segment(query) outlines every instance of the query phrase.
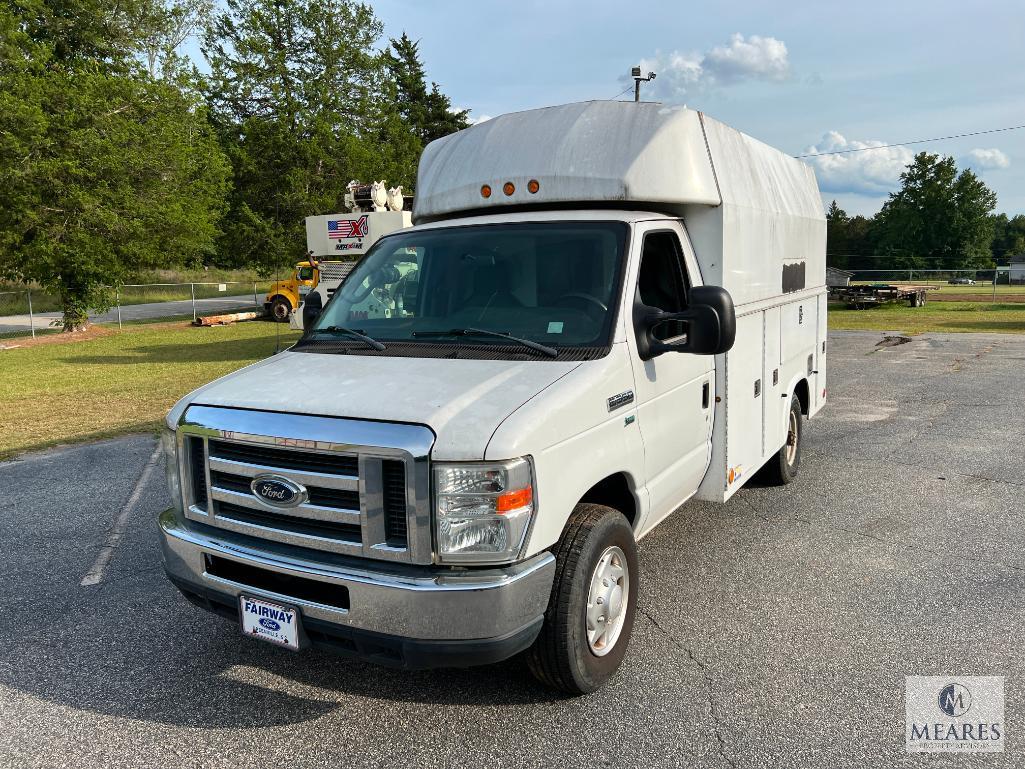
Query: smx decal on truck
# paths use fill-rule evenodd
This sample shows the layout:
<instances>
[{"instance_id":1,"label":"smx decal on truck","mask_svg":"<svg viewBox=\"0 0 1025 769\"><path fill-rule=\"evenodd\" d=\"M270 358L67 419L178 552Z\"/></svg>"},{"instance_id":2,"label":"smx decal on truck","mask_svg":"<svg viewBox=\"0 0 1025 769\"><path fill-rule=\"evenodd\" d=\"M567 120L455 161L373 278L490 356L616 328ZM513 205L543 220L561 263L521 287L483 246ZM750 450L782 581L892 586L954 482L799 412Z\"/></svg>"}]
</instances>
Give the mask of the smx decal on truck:
<instances>
[{"instance_id":1,"label":"smx decal on truck","mask_svg":"<svg viewBox=\"0 0 1025 769\"><path fill-rule=\"evenodd\" d=\"M328 235L329 239L356 238L366 237L368 234L368 216L364 215L354 220L329 220L327 223Z\"/></svg>"}]
</instances>

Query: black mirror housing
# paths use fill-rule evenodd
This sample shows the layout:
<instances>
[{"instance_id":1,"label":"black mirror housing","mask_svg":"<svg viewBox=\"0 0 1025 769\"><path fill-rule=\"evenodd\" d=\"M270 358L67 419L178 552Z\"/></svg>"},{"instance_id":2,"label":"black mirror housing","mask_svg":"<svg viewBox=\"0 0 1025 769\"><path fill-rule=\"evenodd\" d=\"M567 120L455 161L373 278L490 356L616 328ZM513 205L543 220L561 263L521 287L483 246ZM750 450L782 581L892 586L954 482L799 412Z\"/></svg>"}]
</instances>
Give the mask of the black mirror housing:
<instances>
[{"instance_id":1,"label":"black mirror housing","mask_svg":"<svg viewBox=\"0 0 1025 769\"><path fill-rule=\"evenodd\" d=\"M718 334L714 340L707 335L698 341L705 349L693 349L688 351L700 354L721 354L729 351L734 346L736 335L736 316L734 304L728 291L720 286L700 286L692 288L689 294L689 303L692 308L702 308L714 312L718 321Z\"/></svg>"},{"instance_id":2,"label":"black mirror housing","mask_svg":"<svg viewBox=\"0 0 1025 769\"><path fill-rule=\"evenodd\" d=\"M311 329L319 317L323 309L323 301L321 295L315 291L307 294L303 304L303 327L305 332Z\"/></svg>"},{"instance_id":3,"label":"black mirror housing","mask_svg":"<svg viewBox=\"0 0 1025 769\"><path fill-rule=\"evenodd\" d=\"M639 354L643 361L668 352L682 352L704 355L712 355L724 353L730 350L735 342L736 330L735 308L728 292L720 286L699 286L691 289L688 299L688 309L682 312L670 313L638 303L633 307ZM655 338L652 332L655 327L669 321L686 321L688 325L686 341L671 343L663 342Z\"/></svg>"}]
</instances>

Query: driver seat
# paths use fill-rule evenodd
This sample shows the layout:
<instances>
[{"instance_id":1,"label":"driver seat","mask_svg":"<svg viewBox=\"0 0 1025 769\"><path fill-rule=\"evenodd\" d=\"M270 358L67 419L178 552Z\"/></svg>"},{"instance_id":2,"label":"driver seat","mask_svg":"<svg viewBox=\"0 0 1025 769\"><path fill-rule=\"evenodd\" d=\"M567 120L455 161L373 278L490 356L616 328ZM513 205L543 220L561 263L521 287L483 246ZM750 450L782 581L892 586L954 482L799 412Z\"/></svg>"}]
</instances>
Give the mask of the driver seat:
<instances>
[{"instance_id":1,"label":"driver seat","mask_svg":"<svg viewBox=\"0 0 1025 769\"><path fill-rule=\"evenodd\" d=\"M494 264L478 265L473 274L473 288L466 301L466 306L492 308L496 307L507 308L523 308L523 303L510 291L511 281L511 271L508 264L501 262L495 262Z\"/></svg>"}]
</instances>

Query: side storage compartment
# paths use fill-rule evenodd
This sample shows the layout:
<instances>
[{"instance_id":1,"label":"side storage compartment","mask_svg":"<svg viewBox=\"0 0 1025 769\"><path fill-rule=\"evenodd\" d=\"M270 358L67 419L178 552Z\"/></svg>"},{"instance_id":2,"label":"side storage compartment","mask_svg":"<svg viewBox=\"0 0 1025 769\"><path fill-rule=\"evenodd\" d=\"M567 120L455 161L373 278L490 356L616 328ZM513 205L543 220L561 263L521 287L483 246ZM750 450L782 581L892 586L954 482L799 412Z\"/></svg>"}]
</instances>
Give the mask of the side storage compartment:
<instances>
[{"instance_id":1,"label":"side storage compartment","mask_svg":"<svg viewBox=\"0 0 1025 769\"><path fill-rule=\"evenodd\" d=\"M817 363L816 368L817 372L812 400L814 405L811 410L813 414L824 406L827 394L827 368L828 346L827 340L828 332L827 322L828 314L828 294L823 294L818 297L818 334L816 351Z\"/></svg>"},{"instance_id":2,"label":"side storage compartment","mask_svg":"<svg viewBox=\"0 0 1025 769\"><path fill-rule=\"evenodd\" d=\"M762 403L763 409L764 439L763 456L770 456L784 445L786 434L785 420L788 413L788 405L781 367L781 308L775 307L764 311L764 353L763 376L765 387L765 396Z\"/></svg>"},{"instance_id":3,"label":"side storage compartment","mask_svg":"<svg viewBox=\"0 0 1025 769\"><path fill-rule=\"evenodd\" d=\"M815 368L817 360L816 345L818 338L818 297L813 296L784 305L781 309L781 358L782 362L781 377L785 392L792 393L798 381L807 378L811 397L811 408L815 408L814 390L816 386Z\"/></svg>"},{"instance_id":4,"label":"side storage compartment","mask_svg":"<svg viewBox=\"0 0 1025 769\"><path fill-rule=\"evenodd\" d=\"M765 445L763 404L766 398L766 384L764 376L764 310L737 317L736 344L726 355L716 357L716 393L722 398L715 405L711 464L696 494L697 499L724 502L763 464Z\"/></svg>"},{"instance_id":5,"label":"side storage compartment","mask_svg":"<svg viewBox=\"0 0 1025 769\"><path fill-rule=\"evenodd\" d=\"M726 498L761 466L764 455L763 405L765 400L765 381L763 375L764 341L764 312L757 312L737 318L737 344L727 355L727 400L729 408L726 435Z\"/></svg>"}]
</instances>

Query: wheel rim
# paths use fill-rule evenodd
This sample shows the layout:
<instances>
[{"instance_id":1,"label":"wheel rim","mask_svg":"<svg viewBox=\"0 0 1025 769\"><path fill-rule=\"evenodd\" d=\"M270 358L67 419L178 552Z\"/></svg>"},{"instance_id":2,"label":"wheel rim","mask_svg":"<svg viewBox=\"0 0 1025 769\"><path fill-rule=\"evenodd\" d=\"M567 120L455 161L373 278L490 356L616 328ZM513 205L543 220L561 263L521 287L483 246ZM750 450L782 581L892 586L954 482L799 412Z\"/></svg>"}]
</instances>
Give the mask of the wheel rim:
<instances>
[{"instance_id":1,"label":"wheel rim","mask_svg":"<svg viewBox=\"0 0 1025 769\"><path fill-rule=\"evenodd\" d=\"M276 303L273 307L273 314L276 319L280 320L284 320L288 316L289 312L288 306L282 303Z\"/></svg>"},{"instance_id":2,"label":"wheel rim","mask_svg":"<svg viewBox=\"0 0 1025 769\"><path fill-rule=\"evenodd\" d=\"M629 598L629 576L627 559L622 549L617 546L609 546L601 555L592 574L586 609L586 629L589 649L597 656L603 656L609 653L616 644L621 634L627 613Z\"/></svg>"},{"instance_id":3,"label":"wheel rim","mask_svg":"<svg viewBox=\"0 0 1025 769\"><path fill-rule=\"evenodd\" d=\"M793 465L796 459L798 444L798 418L796 412L792 411L789 416L786 453L786 460L788 465Z\"/></svg>"}]
</instances>

